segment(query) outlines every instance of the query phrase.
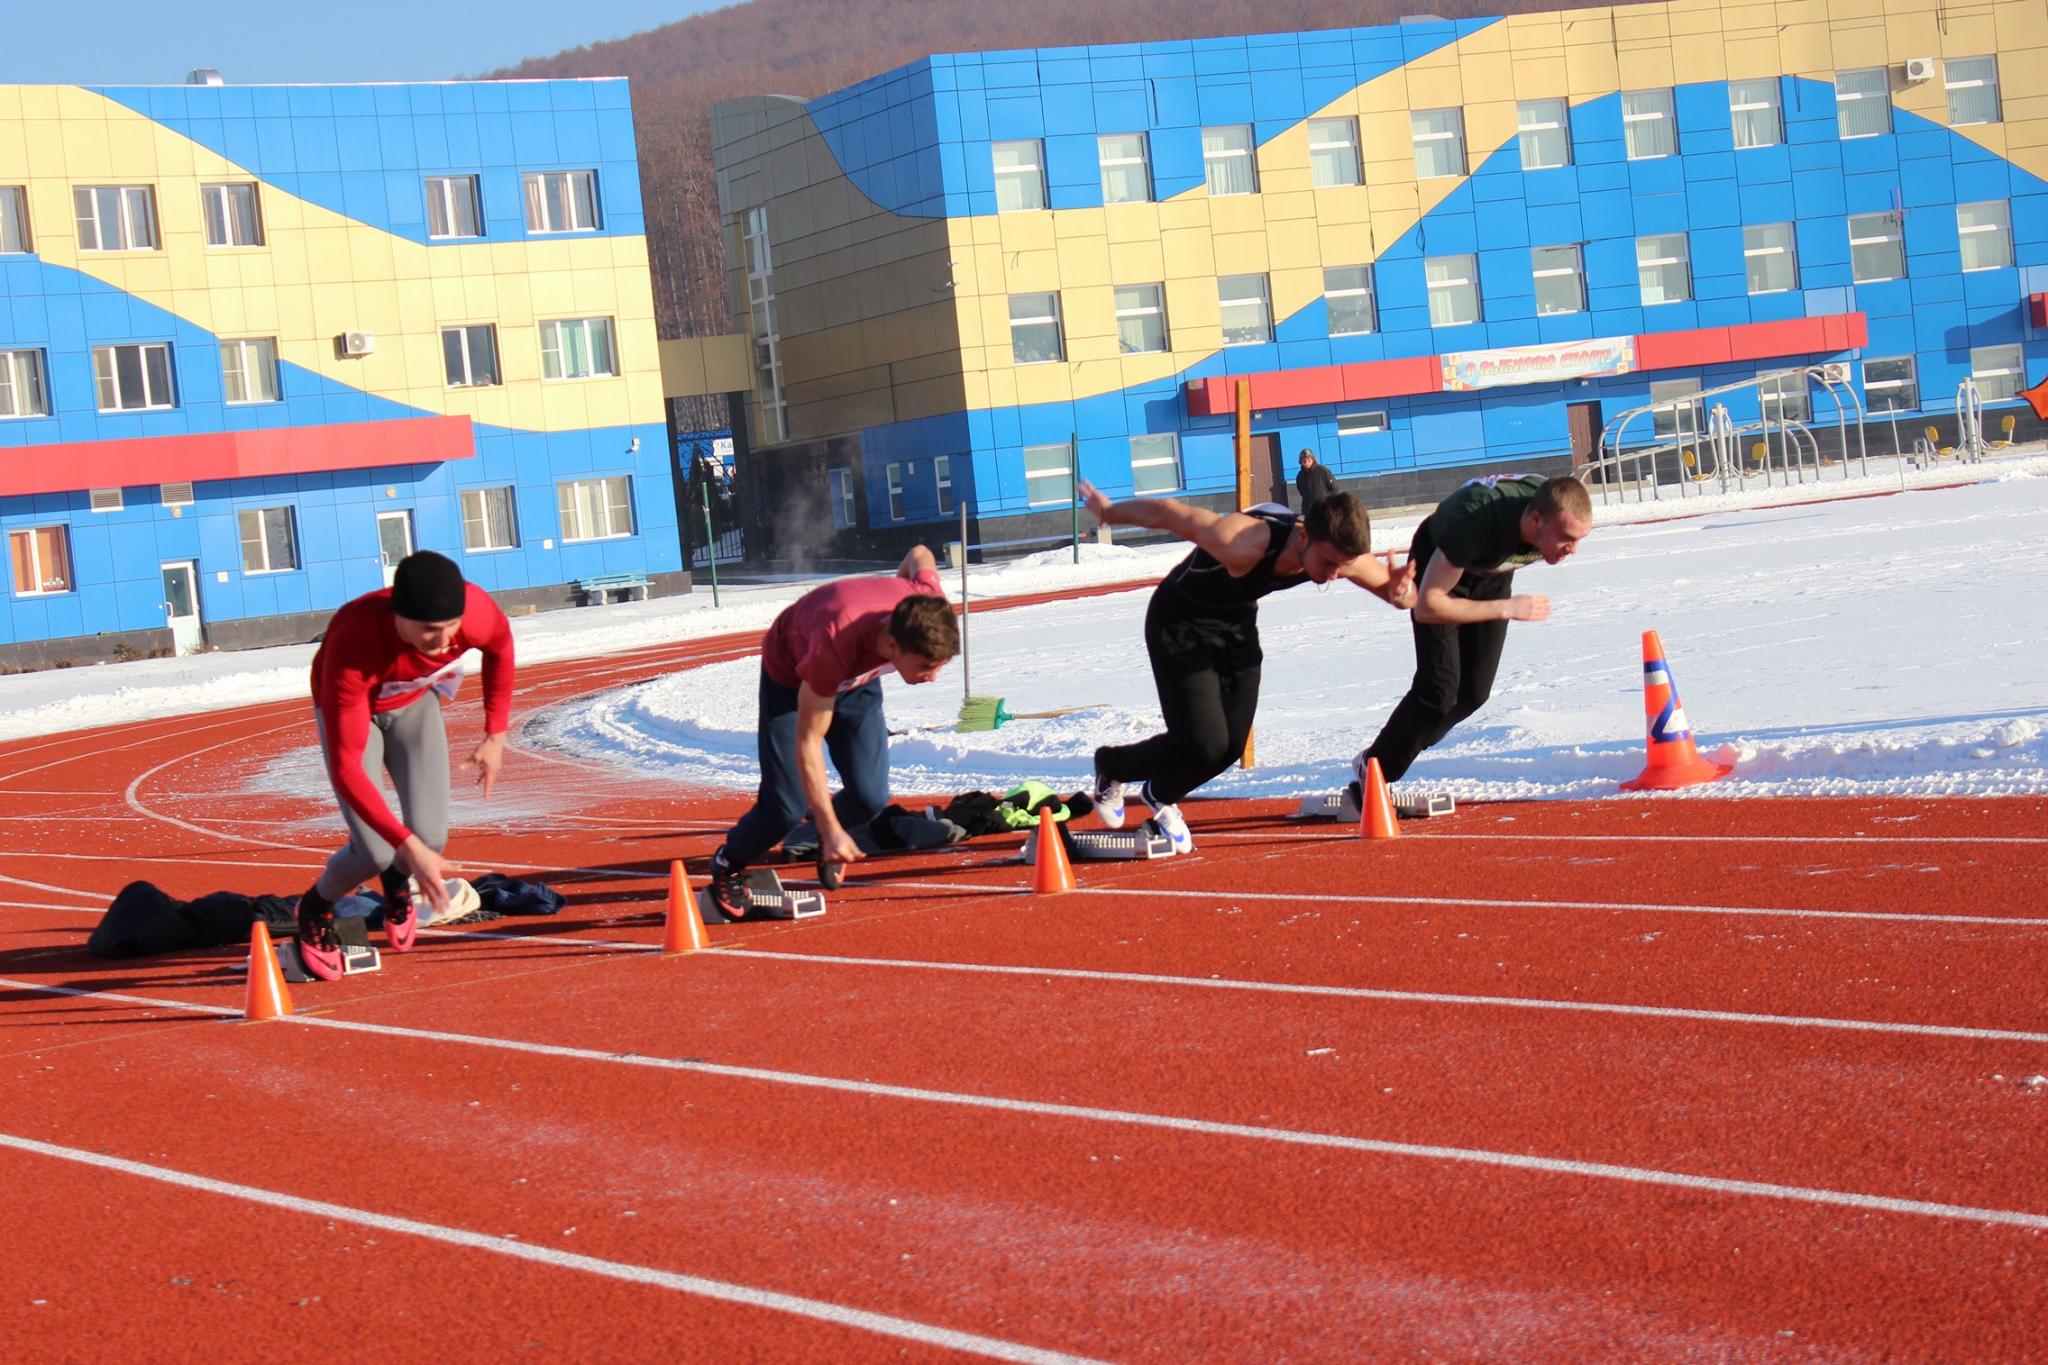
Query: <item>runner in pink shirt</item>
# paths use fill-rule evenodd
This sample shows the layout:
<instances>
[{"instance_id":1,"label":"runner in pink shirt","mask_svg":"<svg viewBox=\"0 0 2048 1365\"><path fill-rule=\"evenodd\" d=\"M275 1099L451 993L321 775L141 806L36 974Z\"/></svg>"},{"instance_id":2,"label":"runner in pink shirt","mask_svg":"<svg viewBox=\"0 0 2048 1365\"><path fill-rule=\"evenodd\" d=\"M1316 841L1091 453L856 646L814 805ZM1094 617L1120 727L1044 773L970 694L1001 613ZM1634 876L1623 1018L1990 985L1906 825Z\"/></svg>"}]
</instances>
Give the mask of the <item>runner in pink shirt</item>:
<instances>
[{"instance_id":1,"label":"runner in pink shirt","mask_svg":"<svg viewBox=\"0 0 2048 1365\"><path fill-rule=\"evenodd\" d=\"M821 864L847 863L863 856L847 831L872 819L889 801L887 734L880 678L892 668L911 684L930 682L958 649L958 628L928 548L912 548L893 577L857 577L833 581L806 594L778 615L763 642L759 688L758 746L762 775L755 805L735 825L711 861L711 901L727 919L744 919L748 909L743 869L781 842L810 814L819 830ZM830 792L824 762L828 751L843 783L836 798Z\"/></svg>"}]
</instances>

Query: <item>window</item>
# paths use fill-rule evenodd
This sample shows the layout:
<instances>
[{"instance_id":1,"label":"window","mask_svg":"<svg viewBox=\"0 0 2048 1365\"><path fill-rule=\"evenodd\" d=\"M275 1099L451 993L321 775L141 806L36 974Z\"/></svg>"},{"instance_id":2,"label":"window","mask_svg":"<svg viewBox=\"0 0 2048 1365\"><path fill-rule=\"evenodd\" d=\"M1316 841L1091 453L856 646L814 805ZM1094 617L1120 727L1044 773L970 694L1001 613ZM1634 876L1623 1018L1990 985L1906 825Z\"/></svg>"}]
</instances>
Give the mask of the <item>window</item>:
<instances>
[{"instance_id":1,"label":"window","mask_svg":"<svg viewBox=\"0 0 2048 1365\"><path fill-rule=\"evenodd\" d=\"M1470 255L1459 255L1425 259L1425 275L1431 326L1448 326L1480 321L1479 298L1477 283L1476 258Z\"/></svg>"},{"instance_id":2,"label":"window","mask_svg":"<svg viewBox=\"0 0 2048 1365\"><path fill-rule=\"evenodd\" d=\"M1876 282L1902 278L1905 273L1902 231L1898 219L1890 211L1873 214L1849 216L1848 223L1853 279L1855 283Z\"/></svg>"},{"instance_id":3,"label":"window","mask_svg":"<svg viewBox=\"0 0 2048 1365\"><path fill-rule=\"evenodd\" d=\"M33 248L29 229L25 187L0 185L0 254L29 252Z\"/></svg>"},{"instance_id":4,"label":"window","mask_svg":"<svg viewBox=\"0 0 2048 1365\"><path fill-rule=\"evenodd\" d=\"M1152 196L1148 157L1148 139L1145 133L1104 134L1098 137L1098 155L1103 199L1105 204L1151 201Z\"/></svg>"},{"instance_id":5,"label":"window","mask_svg":"<svg viewBox=\"0 0 2048 1365\"><path fill-rule=\"evenodd\" d=\"M1651 403L1660 405L1653 410L1653 432L1656 437L1668 439L1697 434L1699 426L1699 405L1688 400L1700 393L1700 383L1695 379L1652 381L1649 392Z\"/></svg>"},{"instance_id":6,"label":"window","mask_svg":"<svg viewBox=\"0 0 2048 1365\"><path fill-rule=\"evenodd\" d=\"M1267 343L1273 340L1267 277L1263 274L1222 277L1218 279L1219 309L1224 346Z\"/></svg>"},{"instance_id":7,"label":"window","mask_svg":"<svg viewBox=\"0 0 2048 1365\"><path fill-rule=\"evenodd\" d=\"M1027 499L1030 505L1072 504L1074 487L1070 445L1062 444L1034 446L1024 448Z\"/></svg>"},{"instance_id":8,"label":"window","mask_svg":"<svg viewBox=\"0 0 2048 1365\"><path fill-rule=\"evenodd\" d=\"M9 536L15 596L25 596L66 592L71 586L67 528L60 524L12 531Z\"/></svg>"},{"instance_id":9,"label":"window","mask_svg":"<svg viewBox=\"0 0 2048 1365\"><path fill-rule=\"evenodd\" d=\"M2022 373L2024 361L2021 346L2014 344L1974 348L1970 352L1971 378L1976 382L1981 401L1990 402L2014 398L2023 383Z\"/></svg>"},{"instance_id":10,"label":"window","mask_svg":"<svg viewBox=\"0 0 2048 1365\"><path fill-rule=\"evenodd\" d=\"M159 485L159 502L166 507L181 507L193 505L194 499L193 484L189 480Z\"/></svg>"},{"instance_id":11,"label":"window","mask_svg":"<svg viewBox=\"0 0 2048 1365\"><path fill-rule=\"evenodd\" d=\"M1046 191L1041 140L1031 139L993 142L992 154L998 212L1041 210L1046 207Z\"/></svg>"},{"instance_id":12,"label":"window","mask_svg":"<svg viewBox=\"0 0 2048 1365\"><path fill-rule=\"evenodd\" d=\"M1169 349L1167 324L1161 283L1115 287L1114 304L1121 354L1164 352Z\"/></svg>"},{"instance_id":13,"label":"window","mask_svg":"<svg viewBox=\"0 0 2048 1365\"><path fill-rule=\"evenodd\" d=\"M1730 81L1728 85L1729 103L1734 145L1738 149L1777 145L1784 142L1779 84L1776 78L1759 79Z\"/></svg>"},{"instance_id":14,"label":"window","mask_svg":"<svg viewBox=\"0 0 2048 1365\"><path fill-rule=\"evenodd\" d=\"M480 204L476 176L430 176L424 180L430 239L469 238L481 236Z\"/></svg>"},{"instance_id":15,"label":"window","mask_svg":"<svg viewBox=\"0 0 2048 1365\"><path fill-rule=\"evenodd\" d=\"M252 574L290 571L298 567L293 508L288 505L257 509L243 509L237 512L244 572Z\"/></svg>"},{"instance_id":16,"label":"window","mask_svg":"<svg viewBox=\"0 0 2048 1365\"><path fill-rule=\"evenodd\" d=\"M122 488L115 488L90 489L88 506L91 513L109 513L124 510L125 502Z\"/></svg>"},{"instance_id":17,"label":"window","mask_svg":"<svg viewBox=\"0 0 2048 1365\"><path fill-rule=\"evenodd\" d=\"M1009 304L1014 362L1019 365L1062 361L1064 357L1059 311L1059 301L1057 293L1035 293L1009 296Z\"/></svg>"},{"instance_id":18,"label":"window","mask_svg":"<svg viewBox=\"0 0 2048 1365\"><path fill-rule=\"evenodd\" d=\"M1461 109L1447 109L1416 111L1411 114L1411 126L1417 177L1421 179L1462 176L1466 169Z\"/></svg>"},{"instance_id":19,"label":"window","mask_svg":"<svg viewBox=\"0 0 2048 1365\"><path fill-rule=\"evenodd\" d=\"M153 189L147 186L76 187L73 192L80 249L88 251L144 250L158 248Z\"/></svg>"},{"instance_id":20,"label":"window","mask_svg":"<svg viewBox=\"0 0 2048 1365\"><path fill-rule=\"evenodd\" d=\"M1308 124L1308 142L1312 181L1315 187L1357 186L1362 183L1356 118L1311 119Z\"/></svg>"},{"instance_id":21,"label":"window","mask_svg":"<svg viewBox=\"0 0 2048 1365\"><path fill-rule=\"evenodd\" d=\"M1957 217L1961 269L1965 271L2005 268L2013 265L2013 257L2008 204L2003 200L1958 204Z\"/></svg>"},{"instance_id":22,"label":"window","mask_svg":"<svg viewBox=\"0 0 2048 1365\"><path fill-rule=\"evenodd\" d=\"M42 353L38 350L0 351L0 418L13 418L47 416L50 412Z\"/></svg>"},{"instance_id":23,"label":"window","mask_svg":"<svg viewBox=\"0 0 2048 1365\"><path fill-rule=\"evenodd\" d=\"M221 341L223 397L226 404L242 404L276 402L280 397L276 341L270 337Z\"/></svg>"},{"instance_id":24,"label":"window","mask_svg":"<svg viewBox=\"0 0 2048 1365\"><path fill-rule=\"evenodd\" d=\"M1206 186L1210 195L1236 195L1257 193L1258 181L1252 129L1245 124L1201 129Z\"/></svg>"},{"instance_id":25,"label":"window","mask_svg":"<svg viewBox=\"0 0 2048 1365\"><path fill-rule=\"evenodd\" d=\"M564 482L557 485L558 503L563 540L567 542L630 536L633 530L630 502L629 480L626 475Z\"/></svg>"},{"instance_id":26,"label":"window","mask_svg":"<svg viewBox=\"0 0 2048 1365\"><path fill-rule=\"evenodd\" d=\"M1686 235L1680 233L1638 237L1636 244L1641 299L1644 305L1680 302L1690 299L1689 249Z\"/></svg>"},{"instance_id":27,"label":"window","mask_svg":"<svg viewBox=\"0 0 2048 1365\"><path fill-rule=\"evenodd\" d=\"M1376 318L1370 266L1325 267L1324 274L1324 294L1328 319L1328 331L1331 336L1371 333L1376 328Z\"/></svg>"},{"instance_id":28,"label":"window","mask_svg":"<svg viewBox=\"0 0 2048 1365\"><path fill-rule=\"evenodd\" d=\"M749 209L740 223L750 318L755 341L756 396L760 402L771 440L785 440L788 435L786 392L783 379L767 207L759 206Z\"/></svg>"},{"instance_id":29,"label":"window","mask_svg":"<svg viewBox=\"0 0 2048 1365\"><path fill-rule=\"evenodd\" d=\"M904 520L905 506L902 476L902 465L898 463L888 463L885 470L889 515L892 521Z\"/></svg>"},{"instance_id":30,"label":"window","mask_svg":"<svg viewBox=\"0 0 2048 1365\"><path fill-rule=\"evenodd\" d=\"M1626 155L1629 160L1649 159L1673 155L1676 150L1675 122L1672 90L1668 89L1625 92L1622 98Z\"/></svg>"},{"instance_id":31,"label":"window","mask_svg":"<svg viewBox=\"0 0 2048 1365\"><path fill-rule=\"evenodd\" d=\"M1880 135L1890 132L1890 75L1887 67L1838 72L1836 82L1837 114L1839 135L1844 139Z\"/></svg>"},{"instance_id":32,"label":"window","mask_svg":"<svg viewBox=\"0 0 2048 1365\"><path fill-rule=\"evenodd\" d=\"M1747 278L1747 290L1751 295L1786 291L1797 287L1797 260L1792 224L1773 224L1744 228L1744 250Z\"/></svg>"},{"instance_id":33,"label":"window","mask_svg":"<svg viewBox=\"0 0 2048 1365\"><path fill-rule=\"evenodd\" d=\"M523 176L527 231L537 233L595 231L598 227L594 171L581 171L528 173Z\"/></svg>"},{"instance_id":34,"label":"window","mask_svg":"<svg viewBox=\"0 0 2048 1365\"><path fill-rule=\"evenodd\" d=\"M1996 56L1949 59L1944 62L1945 85L1950 125L1957 126L2000 122L2001 117Z\"/></svg>"},{"instance_id":35,"label":"window","mask_svg":"<svg viewBox=\"0 0 2048 1365\"><path fill-rule=\"evenodd\" d=\"M139 409L169 408L175 405L168 343L97 346L93 351L98 407L103 412Z\"/></svg>"},{"instance_id":36,"label":"window","mask_svg":"<svg viewBox=\"0 0 2048 1365\"><path fill-rule=\"evenodd\" d=\"M830 487L833 522L836 529L854 529L857 525L853 487L852 472L850 468L836 468L828 471L828 480Z\"/></svg>"},{"instance_id":37,"label":"window","mask_svg":"<svg viewBox=\"0 0 2048 1365\"><path fill-rule=\"evenodd\" d=\"M1869 413L1876 413L1917 409L1919 405L1915 359L1911 356L1872 358L1864 360L1864 379L1865 399Z\"/></svg>"},{"instance_id":38,"label":"window","mask_svg":"<svg viewBox=\"0 0 2048 1365\"><path fill-rule=\"evenodd\" d=\"M1563 167L1571 163L1571 155L1567 101L1563 99L1543 99L1519 102L1517 112L1522 169L1527 170Z\"/></svg>"},{"instance_id":39,"label":"window","mask_svg":"<svg viewBox=\"0 0 2048 1365\"><path fill-rule=\"evenodd\" d=\"M1804 373L1794 372L1767 379L1759 387L1760 402L1763 415L1769 421L1789 421L1805 423L1811 420L1811 400Z\"/></svg>"},{"instance_id":40,"label":"window","mask_svg":"<svg viewBox=\"0 0 2048 1365\"><path fill-rule=\"evenodd\" d=\"M936 456L933 463L937 508L940 515L949 515L956 510L951 468L951 456Z\"/></svg>"},{"instance_id":41,"label":"window","mask_svg":"<svg viewBox=\"0 0 2048 1365\"><path fill-rule=\"evenodd\" d=\"M201 187L207 245L216 247L237 246L260 246L263 240L259 213L257 187L252 183L208 184Z\"/></svg>"},{"instance_id":42,"label":"window","mask_svg":"<svg viewBox=\"0 0 2048 1365\"><path fill-rule=\"evenodd\" d=\"M1181 487L1177 436L1172 433L1133 436L1130 441L1131 476L1134 493L1140 496L1173 492Z\"/></svg>"},{"instance_id":43,"label":"window","mask_svg":"<svg viewBox=\"0 0 2048 1365\"><path fill-rule=\"evenodd\" d=\"M1582 312L1585 307L1580 248L1575 244L1532 248L1531 256L1537 315L1542 316Z\"/></svg>"},{"instance_id":44,"label":"window","mask_svg":"<svg viewBox=\"0 0 2048 1365\"><path fill-rule=\"evenodd\" d=\"M497 361L494 325L488 324L445 327L441 332L446 380L448 387L492 386L502 383Z\"/></svg>"},{"instance_id":45,"label":"window","mask_svg":"<svg viewBox=\"0 0 2048 1365\"><path fill-rule=\"evenodd\" d=\"M608 317L545 321L540 324L543 378L548 379L574 379L610 376L618 374L613 347L612 321Z\"/></svg>"},{"instance_id":46,"label":"window","mask_svg":"<svg viewBox=\"0 0 2048 1365\"><path fill-rule=\"evenodd\" d=\"M1341 414L1337 415L1337 435L1341 437L1384 432L1388 430L1387 412L1381 410Z\"/></svg>"},{"instance_id":47,"label":"window","mask_svg":"<svg viewBox=\"0 0 2048 1365\"><path fill-rule=\"evenodd\" d=\"M465 551L480 552L516 548L519 543L516 525L514 487L502 487L460 490L460 499Z\"/></svg>"}]
</instances>

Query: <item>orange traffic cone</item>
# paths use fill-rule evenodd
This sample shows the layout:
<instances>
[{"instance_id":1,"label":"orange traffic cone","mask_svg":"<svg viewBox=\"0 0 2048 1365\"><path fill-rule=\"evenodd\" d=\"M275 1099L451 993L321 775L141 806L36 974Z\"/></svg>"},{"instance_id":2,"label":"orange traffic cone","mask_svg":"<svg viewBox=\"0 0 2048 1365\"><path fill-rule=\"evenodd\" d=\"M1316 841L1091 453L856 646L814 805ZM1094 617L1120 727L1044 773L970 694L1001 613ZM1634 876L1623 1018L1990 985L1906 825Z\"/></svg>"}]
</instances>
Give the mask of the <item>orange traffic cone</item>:
<instances>
[{"instance_id":1,"label":"orange traffic cone","mask_svg":"<svg viewBox=\"0 0 2048 1365\"><path fill-rule=\"evenodd\" d=\"M709 941L693 895L689 887L682 862L678 860L671 863L665 930L662 951L664 956L682 955L709 947Z\"/></svg>"},{"instance_id":2,"label":"orange traffic cone","mask_svg":"<svg viewBox=\"0 0 2048 1365\"><path fill-rule=\"evenodd\" d=\"M1698 755L1690 725L1679 698L1657 631L1643 632L1644 697L1647 726L1647 766L1636 779L1620 784L1622 790L1673 790L1720 779L1733 771L1733 765L1717 763Z\"/></svg>"},{"instance_id":3,"label":"orange traffic cone","mask_svg":"<svg viewBox=\"0 0 2048 1365\"><path fill-rule=\"evenodd\" d=\"M265 920L257 919L252 928L244 1018L255 1020L289 1017L294 1014L294 1007Z\"/></svg>"},{"instance_id":4,"label":"orange traffic cone","mask_svg":"<svg viewBox=\"0 0 2048 1365\"><path fill-rule=\"evenodd\" d=\"M1059 894L1076 890L1077 885L1065 847L1060 828L1049 805L1042 808L1035 846L1034 877L1034 893L1040 895Z\"/></svg>"},{"instance_id":5,"label":"orange traffic cone","mask_svg":"<svg viewBox=\"0 0 2048 1365\"><path fill-rule=\"evenodd\" d=\"M1379 761L1375 757L1368 760L1358 837L1362 839L1379 840L1397 838L1400 834L1397 819Z\"/></svg>"}]
</instances>

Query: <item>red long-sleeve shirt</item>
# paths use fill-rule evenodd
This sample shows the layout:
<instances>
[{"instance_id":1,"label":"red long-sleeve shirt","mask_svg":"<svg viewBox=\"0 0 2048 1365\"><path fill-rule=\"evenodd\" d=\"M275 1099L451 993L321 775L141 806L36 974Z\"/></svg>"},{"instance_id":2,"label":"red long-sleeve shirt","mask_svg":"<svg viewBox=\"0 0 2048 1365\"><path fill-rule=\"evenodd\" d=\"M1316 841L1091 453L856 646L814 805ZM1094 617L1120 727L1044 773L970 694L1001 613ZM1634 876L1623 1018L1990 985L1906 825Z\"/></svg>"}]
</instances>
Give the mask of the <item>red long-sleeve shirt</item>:
<instances>
[{"instance_id":1,"label":"red long-sleeve shirt","mask_svg":"<svg viewBox=\"0 0 2048 1365\"><path fill-rule=\"evenodd\" d=\"M416 703L433 692L451 700L460 684L460 656L471 647L482 651L486 735L502 734L508 727L514 676L514 644L508 620L490 597L474 584L467 584L462 624L448 651L430 655L406 645L397 632L388 589L368 593L344 605L333 615L311 668L312 695L326 732L330 776L346 803L370 828L396 848L411 832L391 811L378 784L365 775L362 762L372 716Z\"/></svg>"}]
</instances>

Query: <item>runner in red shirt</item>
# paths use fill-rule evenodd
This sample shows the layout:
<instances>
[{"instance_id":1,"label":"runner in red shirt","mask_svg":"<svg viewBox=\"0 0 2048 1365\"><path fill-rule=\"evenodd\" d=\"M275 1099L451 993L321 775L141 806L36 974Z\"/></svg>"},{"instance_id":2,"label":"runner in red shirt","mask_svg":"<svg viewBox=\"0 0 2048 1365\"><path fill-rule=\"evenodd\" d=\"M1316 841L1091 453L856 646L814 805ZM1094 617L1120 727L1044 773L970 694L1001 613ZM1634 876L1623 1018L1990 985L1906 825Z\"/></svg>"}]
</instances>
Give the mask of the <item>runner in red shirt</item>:
<instances>
[{"instance_id":1,"label":"runner in red shirt","mask_svg":"<svg viewBox=\"0 0 2048 1365\"><path fill-rule=\"evenodd\" d=\"M488 797L502 763L514 676L514 648L508 620L487 594L465 580L452 560L424 550L401 561L391 588L362 595L334 613L313 662L311 678L317 734L350 837L298 903L298 949L310 975L337 980L343 970L331 904L375 874L382 884L386 938L393 952L410 950L418 923L408 886L408 873L437 912L447 907L445 848L450 774L443 707L461 685L461 656L471 648L482 651L486 735L467 761ZM404 819L394 816L379 787L385 769L394 779Z\"/></svg>"},{"instance_id":2,"label":"runner in red shirt","mask_svg":"<svg viewBox=\"0 0 2048 1365\"><path fill-rule=\"evenodd\" d=\"M846 863L862 857L847 828L868 822L888 804L888 737L879 677L892 668L911 684L929 682L958 650L958 626L940 583L932 553L920 544L907 554L894 577L845 578L812 590L780 613L764 639L759 686L759 752L762 776L755 805L733 828L711 861L711 901L727 919L744 919L748 908L742 871L790 834L809 812L818 827L821 863ZM844 785L837 797L831 795L824 765L828 749Z\"/></svg>"}]
</instances>

